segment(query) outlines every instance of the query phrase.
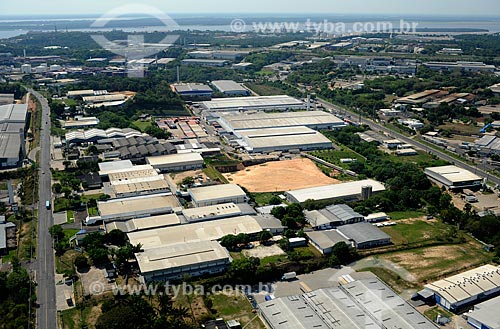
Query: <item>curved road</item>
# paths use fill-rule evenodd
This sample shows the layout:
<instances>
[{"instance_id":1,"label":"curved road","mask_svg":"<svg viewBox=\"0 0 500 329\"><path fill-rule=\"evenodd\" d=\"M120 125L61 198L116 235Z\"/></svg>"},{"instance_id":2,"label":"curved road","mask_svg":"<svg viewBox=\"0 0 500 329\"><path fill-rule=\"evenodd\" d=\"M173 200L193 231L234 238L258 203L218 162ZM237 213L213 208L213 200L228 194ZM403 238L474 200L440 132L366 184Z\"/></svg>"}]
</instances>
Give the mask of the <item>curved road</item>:
<instances>
[{"instance_id":1,"label":"curved road","mask_svg":"<svg viewBox=\"0 0 500 329\"><path fill-rule=\"evenodd\" d=\"M42 118L40 139L39 168L39 191L38 214L38 236L37 255L36 270L37 292L37 302L39 306L37 313L37 328L42 329L57 329L56 308L54 252L53 251L52 239L48 230L53 224L52 210L46 209L45 202L51 199L50 140L50 110L47 100L39 93L29 88L29 92L36 97L41 104L42 108Z\"/></svg>"},{"instance_id":2,"label":"curved road","mask_svg":"<svg viewBox=\"0 0 500 329\"><path fill-rule=\"evenodd\" d=\"M394 131L384 126L364 117L360 118L362 124L369 126L374 131L382 131L405 143L412 145L420 149L425 150L431 154L435 155L442 159L454 164L459 167L470 171L477 174L477 175L487 179L495 184L500 184L500 178L489 173L475 166L470 165L447 154L446 153L430 147L416 140L410 138L400 133ZM352 116L353 120L356 121L356 118L359 118L359 114L333 104L322 99L317 98L318 102L327 108L337 111L347 113Z\"/></svg>"}]
</instances>

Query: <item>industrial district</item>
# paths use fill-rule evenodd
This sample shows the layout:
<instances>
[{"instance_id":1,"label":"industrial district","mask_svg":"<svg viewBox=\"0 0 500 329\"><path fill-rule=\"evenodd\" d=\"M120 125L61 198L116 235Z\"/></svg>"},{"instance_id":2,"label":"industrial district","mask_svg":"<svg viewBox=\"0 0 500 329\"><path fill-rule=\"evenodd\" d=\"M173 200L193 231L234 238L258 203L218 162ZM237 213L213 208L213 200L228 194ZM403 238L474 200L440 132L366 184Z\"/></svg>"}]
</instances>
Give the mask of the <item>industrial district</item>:
<instances>
[{"instance_id":1,"label":"industrial district","mask_svg":"<svg viewBox=\"0 0 500 329\"><path fill-rule=\"evenodd\" d=\"M181 31L178 41L160 51L163 32L146 32L147 45L159 48L155 55L140 59L117 55L116 48L104 49L90 38L90 32L61 30L62 24L59 31L34 31L0 41L0 328L250 328L290 329L295 328L457 328L500 329L500 35L494 32L446 29L405 34L395 31L337 35L321 31L296 33L284 30L264 35L255 32ZM127 43L127 33L119 29L103 33L116 45ZM173 287L176 294L148 294L149 287ZM186 285L205 287L205 294L175 290Z\"/></svg>"}]
</instances>

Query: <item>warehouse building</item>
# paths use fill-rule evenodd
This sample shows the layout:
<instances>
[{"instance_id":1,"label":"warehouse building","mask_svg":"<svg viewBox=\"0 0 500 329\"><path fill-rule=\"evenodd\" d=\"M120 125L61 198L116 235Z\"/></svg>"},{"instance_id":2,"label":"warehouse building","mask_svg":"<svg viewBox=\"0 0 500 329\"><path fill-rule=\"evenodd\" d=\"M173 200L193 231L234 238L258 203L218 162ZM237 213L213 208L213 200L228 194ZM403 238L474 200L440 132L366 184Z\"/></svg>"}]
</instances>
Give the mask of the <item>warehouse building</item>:
<instances>
[{"instance_id":1,"label":"warehouse building","mask_svg":"<svg viewBox=\"0 0 500 329\"><path fill-rule=\"evenodd\" d=\"M12 168L20 166L26 155L25 144L25 135L29 121L28 104L10 104L0 106L0 168Z\"/></svg>"},{"instance_id":2,"label":"warehouse building","mask_svg":"<svg viewBox=\"0 0 500 329\"><path fill-rule=\"evenodd\" d=\"M242 86L241 84L236 82L232 80L215 80L217 81L212 81L211 84L221 93L227 96L246 96L250 95L250 91Z\"/></svg>"},{"instance_id":3,"label":"warehouse building","mask_svg":"<svg viewBox=\"0 0 500 329\"><path fill-rule=\"evenodd\" d=\"M301 111L299 112L275 113L267 113L235 114L222 115L219 120L220 125L228 132L238 135L239 131L257 130L275 128L280 128L305 127L316 130L324 130L339 129L347 126L344 121L329 113L321 111Z\"/></svg>"},{"instance_id":4,"label":"warehouse building","mask_svg":"<svg viewBox=\"0 0 500 329\"><path fill-rule=\"evenodd\" d=\"M140 132L134 129L128 128L121 129L119 128L111 128L106 130L96 129L92 129L84 131L76 130L78 131L72 131L65 134L65 141L67 145L72 144L79 145L85 143L95 143L101 140L106 139L114 139L136 137L143 137L147 135Z\"/></svg>"},{"instance_id":5,"label":"warehouse building","mask_svg":"<svg viewBox=\"0 0 500 329\"><path fill-rule=\"evenodd\" d=\"M286 152L292 150L308 151L322 149L329 149L333 148L333 143L327 138L319 132L303 126L304 127L280 128L274 128L239 131L236 133L243 138L239 143L248 153L269 153L279 151Z\"/></svg>"},{"instance_id":6,"label":"warehouse building","mask_svg":"<svg viewBox=\"0 0 500 329\"><path fill-rule=\"evenodd\" d=\"M184 99L193 100L210 100L213 94L213 90L208 86L204 84L187 83L185 84L173 84L170 86L173 92L177 93L179 95Z\"/></svg>"},{"instance_id":7,"label":"warehouse building","mask_svg":"<svg viewBox=\"0 0 500 329\"><path fill-rule=\"evenodd\" d=\"M120 160L122 161L102 162L98 163L99 169L99 175L103 178L108 178L108 175L112 173L119 172L127 171L133 168L135 168L134 167L133 163L129 160Z\"/></svg>"},{"instance_id":8,"label":"warehouse building","mask_svg":"<svg viewBox=\"0 0 500 329\"><path fill-rule=\"evenodd\" d=\"M298 328L305 329L318 328L329 329L334 328L351 329L368 328L379 329L386 328L413 329L417 328L426 329L436 329L435 325L411 306L380 280L376 278L356 280L349 278L348 283L335 287L316 290L299 295L278 298L259 304L259 312L270 329L283 329Z\"/></svg>"},{"instance_id":9,"label":"warehouse building","mask_svg":"<svg viewBox=\"0 0 500 329\"><path fill-rule=\"evenodd\" d=\"M107 233L111 232L113 230L117 229L125 233L155 229L157 229L171 226L180 225L181 221L179 217L175 214L165 214L167 215L162 215L150 217L143 217L130 219L125 221L121 221L105 222L105 229Z\"/></svg>"},{"instance_id":10,"label":"warehouse building","mask_svg":"<svg viewBox=\"0 0 500 329\"><path fill-rule=\"evenodd\" d=\"M256 212L247 204L243 204L226 203L222 204L214 205L203 207L183 209L182 213L186 220L191 223L233 217L248 215L252 215Z\"/></svg>"},{"instance_id":11,"label":"warehouse building","mask_svg":"<svg viewBox=\"0 0 500 329\"><path fill-rule=\"evenodd\" d=\"M202 107L209 112L221 112L248 111L252 110L263 111L281 111L305 109L306 107L305 103L295 98L284 95L279 95L277 96L260 96L244 97L226 98L216 99L209 101L202 102Z\"/></svg>"},{"instance_id":12,"label":"warehouse building","mask_svg":"<svg viewBox=\"0 0 500 329\"><path fill-rule=\"evenodd\" d=\"M185 59L181 61L182 66L183 65L193 66L210 67L222 67L228 65L230 62L227 60L206 59Z\"/></svg>"},{"instance_id":13,"label":"warehouse building","mask_svg":"<svg viewBox=\"0 0 500 329\"><path fill-rule=\"evenodd\" d=\"M100 122L98 118L94 117L90 117L76 116L73 120L65 121L63 124L63 128L66 129L86 129L91 128L97 126Z\"/></svg>"},{"instance_id":14,"label":"warehouse building","mask_svg":"<svg viewBox=\"0 0 500 329\"><path fill-rule=\"evenodd\" d=\"M480 187L482 185L483 179L469 171L456 166L450 165L451 166L434 167L425 169L425 173L430 179L443 185L447 188L451 190L457 189L470 188Z\"/></svg>"},{"instance_id":15,"label":"warehouse building","mask_svg":"<svg viewBox=\"0 0 500 329\"><path fill-rule=\"evenodd\" d=\"M236 184L225 184L221 185L217 185L207 186L197 188L189 189L188 192L192 200L193 204L197 207L202 207L221 204L228 203L245 203L247 199L246 193Z\"/></svg>"},{"instance_id":16,"label":"warehouse building","mask_svg":"<svg viewBox=\"0 0 500 329\"><path fill-rule=\"evenodd\" d=\"M165 193L170 192L170 188L166 180L161 179L159 180L147 181L131 183L119 184L112 186L115 193L115 198L124 198L136 196L147 195L161 194Z\"/></svg>"},{"instance_id":17,"label":"warehouse building","mask_svg":"<svg viewBox=\"0 0 500 329\"><path fill-rule=\"evenodd\" d=\"M340 242L344 242L348 245L352 245L349 239L340 234L335 230L326 230L322 231L318 231L306 232L310 244L318 250L321 254L326 255L331 254L334 245Z\"/></svg>"},{"instance_id":18,"label":"warehouse building","mask_svg":"<svg viewBox=\"0 0 500 329\"><path fill-rule=\"evenodd\" d=\"M157 171L150 165L125 166L126 162L117 161L117 162L109 162L110 165L117 163L117 169L113 169L105 171L100 171L100 176L107 177L112 185L116 185L146 182L161 180L163 179L163 176L159 175ZM120 168L121 164L125 165L123 168ZM107 163L102 163L99 165L106 164Z\"/></svg>"},{"instance_id":19,"label":"warehouse building","mask_svg":"<svg viewBox=\"0 0 500 329\"><path fill-rule=\"evenodd\" d=\"M143 217L147 217L172 213L183 208L175 196L166 194L161 195L147 196L142 196L123 199L115 199L103 202L98 202L97 206L100 214L100 219L104 221L124 220Z\"/></svg>"},{"instance_id":20,"label":"warehouse building","mask_svg":"<svg viewBox=\"0 0 500 329\"><path fill-rule=\"evenodd\" d=\"M188 153L183 153L167 155L156 157L149 157L146 159L147 163L157 170L161 172L173 172L193 170L202 169L204 164L203 157L199 153L193 152Z\"/></svg>"},{"instance_id":21,"label":"warehouse building","mask_svg":"<svg viewBox=\"0 0 500 329\"><path fill-rule=\"evenodd\" d=\"M377 227L369 223L363 222L358 223L340 226L337 228L338 234L339 233L348 239L353 242L353 246L358 249L365 249L377 247L386 245L391 244L391 239L389 235L388 235Z\"/></svg>"},{"instance_id":22,"label":"warehouse building","mask_svg":"<svg viewBox=\"0 0 500 329\"><path fill-rule=\"evenodd\" d=\"M169 280L177 280L182 278L186 275L193 277L197 277L205 275L212 275L224 272L228 267L231 262L231 258L227 250L215 241L199 241L201 242L182 243L169 246L169 248L162 248L148 249L135 255L141 272L143 283L164 281Z\"/></svg>"},{"instance_id":23,"label":"warehouse building","mask_svg":"<svg viewBox=\"0 0 500 329\"><path fill-rule=\"evenodd\" d=\"M285 193L285 195L288 201L294 203L302 203L308 200L314 200L318 201L325 200L339 200L341 199L346 201L363 200L371 195L385 190L385 188L383 184L374 180L368 179L365 180L329 185L318 187L308 188L289 191ZM364 191L366 195L362 196Z\"/></svg>"},{"instance_id":24,"label":"warehouse building","mask_svg":"<svg viewBox=\"0 0 500 329\"><path fill-rule=\"evenodd\" d=\"M473 310L466 314L469 324L478 329L500 329L500 296L490 300L479 304L474 306Z\"/></svg>"},{"instance_id":25,"label":"warehouse building","mask_svg":"<svg viewBox=\"0 0 500 329\"><path fill-rule=\"evenodd\" d=\"M305 215L306 219L313 229L318 230L323 230L337 227L343 225L356 223L364 221L364 216L356 212L350 207L341 203L340 205L333 205L320 210L305 211Z\"/></svg>"},{"instance_id":26,"label":"warehouse building","mask_svg":"<svg viewBox=\"0 0 500 329\"><path fill-rule=\"evenodd\" d=\"M231 234L236 235L243 233L253 235L261 232L262 228L254 218L250 216L240 216L213 221L201 222L163 228L130 233L128 235L130 242L134 245L141 243L145 250L164 247L177 244L204 241L214 241L220 239L224 236Z\"/></svg>"},{"instance_id":27,"label":"warehouse building","mask_svg":"<svg viewBox=\"0 0 500 329\"><path fill-rule=\"evenodd\" d=\"M492 265L486 265L478 268L425 285L425 289L434 293L434 297L437 303L446 309L455 312L459 312L467 307L488 299L492 298L500 293L500 268Z\"/></svg>"}]
</instances>

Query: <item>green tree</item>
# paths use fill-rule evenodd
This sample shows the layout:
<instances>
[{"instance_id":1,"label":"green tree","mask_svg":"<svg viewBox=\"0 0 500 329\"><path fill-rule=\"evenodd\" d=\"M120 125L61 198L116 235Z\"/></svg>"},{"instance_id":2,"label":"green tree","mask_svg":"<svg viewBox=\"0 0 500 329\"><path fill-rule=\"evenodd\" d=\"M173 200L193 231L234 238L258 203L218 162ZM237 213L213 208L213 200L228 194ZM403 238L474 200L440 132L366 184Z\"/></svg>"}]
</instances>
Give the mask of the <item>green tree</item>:
<instances>
[{"instance_id":1,"label":"green tree","mask_svg":"<svg viewBox=\"0 0 500 329\"><path fill-rule=\"evenodd\" d=\"M273 238L273 234L270 232L266 230L263 230L259 235L259 241L264 244L265 243L271 239Z\"/></svg>"},{"instance_id":2,"label":"green tree","mask_svg":"<svg viewBox=\"0 0 500 329\"><path fill-rule=\"evenodd\" d=\"M79 254L75 259L74 264L77 270L81 272L83 270L88 269L90 265L88 259L85 255L81 254Z\"/></svg>"}]
</instances>

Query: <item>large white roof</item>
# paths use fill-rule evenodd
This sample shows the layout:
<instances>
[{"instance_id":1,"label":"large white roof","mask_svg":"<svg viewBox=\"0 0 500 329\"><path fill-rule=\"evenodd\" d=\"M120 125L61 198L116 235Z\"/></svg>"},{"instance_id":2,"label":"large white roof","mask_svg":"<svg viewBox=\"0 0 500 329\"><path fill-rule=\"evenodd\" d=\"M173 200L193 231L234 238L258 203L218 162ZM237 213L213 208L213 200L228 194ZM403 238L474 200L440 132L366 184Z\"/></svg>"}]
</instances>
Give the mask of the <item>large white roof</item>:
<instances>
[{"instance_id":1,"label":"large white roof","mask_svg":"<svg viewBox=\"0 0 500 329\"><path fill-rule=\"evenodd\" d=\"M250 216L242 216L205 222L196 223L138 232L130 233L128 235L130 242L134 245L141 243L144 249L149 249L169 246L181 243L189 243L193 242L217 240L226 235L232 234L236 235L241 233L254 234L262 231L262 228L254 218Z\"/></svg>"},{"instance_id":2,"label":"large white roof","mask_svg":"<svg viewBox=\"0 0 500 329\"><path fill-rule=\"evenodd\" d=\"M235 197L242 197L246 196L245 192L238 185L234 184L224 184L222 185L218 185L206 186L197 188L189 189L188 191L194 201L198 202L203 201L217 199L221 199Z\"/></svg>"},{"instance_id":3,"label":"large white roof","mask_svg":"<svg viewBox=\"0 0 500 329\"><path fill-rule=\"evenodd\" d=\"M228 125L230 129L237 131L253 129L273 128L282 127L297 127L302 126L311 127L328 125L335 126L344 126L345 124L342 120L331 114L321 111L302 111L298 112L272 113L260 113L229 115L222 116L222 120Z\"/></svg>"},{"instance_id":4,"label":"large white roof","mask_svg":"<svg viewBox=\"0 0 500 329\"><path fill-rule=\"evenodd\" d=\"M457 303L478 295L500 287L500 268L492 265L486 265L481 267L461 273L457 275L425 285L425 288L433 291L441 296L451 303Z\"/></svg>"},{"instance_id":5,"label":"large white roof","mask_svg":"<svg viewBox=\"0 0 500 329\"><path fill-rule=\"evenodd\" d=\"M467 170L460 168L456 166L451 165L449 166L443 166L439 167L427 168L425 170L432 173L436 174L453 183L461 182L466 181L470 181L481 180L482 178L475 174Z\"/></svg>"},{"instance_id":6,"label":"large white roof","mask_svg":"<svg viewBox=\"0 0 500 329\"><path fill-rule=\"evenodd\" d=\"M346 197L352 197L357 195L361 195L362 188L366 186L371 186L373 192L385 191L385 188L383 184L374 180L369 179L365 180L351 182L323 186L289 191L285 193L292 197L297 202L301 203L307 200L317 200L336 199Z\"/></svg>"},{"instance_id":7,"label":"large white roof","mask_svg":"<svg viewBox=\"0 0 500 329\"><path fill-rule=\"evenodd\" d=\"M149 164L153 166L164 165L172 165L185 163L196 162L203 162L203 157L199 153L193 152L188 153L182 153L153 157L149 157L146 159Z\"/></svg>"},{"instance_id":8,"label":"large white roof","mask_svg":"<svg viewBox=\"0 0 500 329\"><path fill-rule=\"evenodd\" d=\"M182 243L176 245L172 245L167 248L158 248L146 250L141 253L137 253L136 256L142 274L159 270L167 270L173 268L181 268L187 266L198 264L208 263L216 261L229 260L229 252L217 242L213 241L200 241L202 242Z\"/></svg>"},{"instance_id":9,"label":"large white roof","mask_svg":"<svg viewBox=\"0 0 500 329\"><path fill-rule=\"evenodd\" d=\"M305 105L302 101L286 95L280 95L276 96L263 96L241 97L227 98L215 99L211 101L206 101L202 103L205 108L210 111L215 111L234 110L240 108L268 108L277 107L286 108L287 106L296 107L305 107Z\"/></svg>"}]
</instances>

